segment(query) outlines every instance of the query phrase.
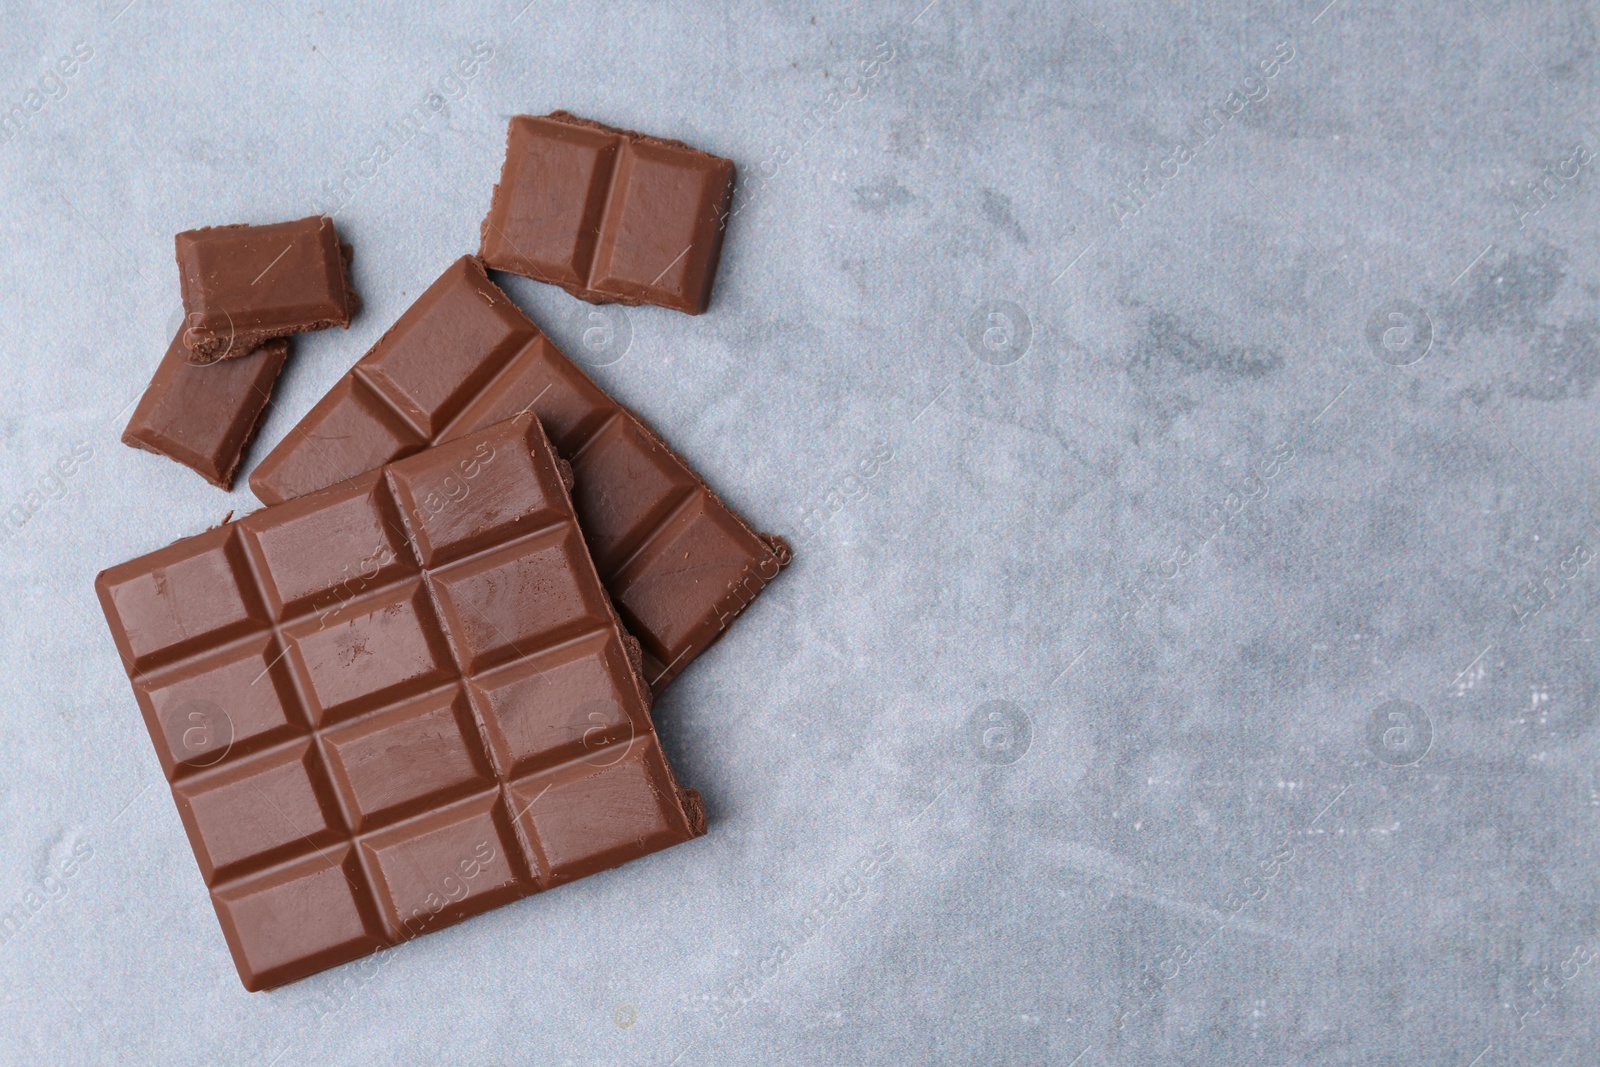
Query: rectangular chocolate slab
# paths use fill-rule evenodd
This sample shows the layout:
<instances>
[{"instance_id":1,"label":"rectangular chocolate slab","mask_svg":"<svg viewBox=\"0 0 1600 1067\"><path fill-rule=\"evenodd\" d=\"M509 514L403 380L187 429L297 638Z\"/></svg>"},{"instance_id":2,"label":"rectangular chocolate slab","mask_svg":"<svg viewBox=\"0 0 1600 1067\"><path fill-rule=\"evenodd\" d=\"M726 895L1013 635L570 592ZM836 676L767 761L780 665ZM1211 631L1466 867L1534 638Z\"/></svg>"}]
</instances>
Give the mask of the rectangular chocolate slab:
<instances>
[{"instance_id":1,"label":"rectangular chocolate slab","mask_svg":"<svg viewBox=\"0 0 1600 1067\"><path fill-rule=\"evenodd\" d=\"M293 502L266 508L99 574L97 591L243 983L253 991L289 982L508 902L684 841L705 832L698 794L679 787L654 734L636 646L623 632L580 537L562 465L533 415L525 414Z\"/></svg>"},{"instance_id":2,"label":"rectangular chocolate slab","mask_svg":"<svg viewBox=\"0 0 1600 1067\"><path fill-rule=\"evenodd\" d=\"M783 539L756 533L637 417L602 391L551 343L490 279L473 256L452 264L257 467L249 481L258 498L273 504L330 485L421 449L530 409L538 415L560 454L571 461L577 480L573 495L579 521L595 563L628 629L643 645L647 676L657 694L714 640L790 559Z\"/></svg>"},{"instance_id":3,"label":"rectangular chocolate slab","mask_svg":"<svg viewBox=\"0 0 1600 1067\"><path fill-rule=\"evenodd\" d=\"M279 224L208 227L176 234L175 245L187 328L183 337L198 363L245 356L266 340L335 326L348 327L357 303L348 281L349 246L341 244L331 218L319 216Z\"/></svg>"},{"instance_id":4,"label":"rectangular chocolate slab","mask_svg":"<svg viewBox=\"0 0 1600 1067\"><path fill-rule=\"evenodd\" d=\"M288 340L275 338L245 356L207 364L194 363L179 329L122 434L122 443L168 457L196 471L210 483L228 491L244 452L257 429L275 383L288 356Z\"/></svg>"},{"instance_id":5,"label":"rectangular chocolate slab","mask_svg":"<svg viewBox=\"0 0 1600 1067\"><path fill-rule=\"evenodd\" d=\"M696 315L706 310L720 254L735 177L734 163L683 144L610 127L560 111L547 116L515 116L510 122L502 174L481 230L481 257L490 267L561 286L574 295L594 303L654 304Z\"/></svg>"}]
</instances>

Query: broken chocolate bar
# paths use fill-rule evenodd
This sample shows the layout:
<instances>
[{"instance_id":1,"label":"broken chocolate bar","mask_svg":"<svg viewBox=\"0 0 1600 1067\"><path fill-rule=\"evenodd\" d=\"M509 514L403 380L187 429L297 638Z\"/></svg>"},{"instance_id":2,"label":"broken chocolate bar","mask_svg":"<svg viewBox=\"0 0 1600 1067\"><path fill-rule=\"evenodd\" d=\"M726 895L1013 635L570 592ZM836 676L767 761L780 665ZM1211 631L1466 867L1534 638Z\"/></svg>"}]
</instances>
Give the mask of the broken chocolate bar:
<instances>
[{"instance_id":1,"label":"broken chocolate bar","mask_svg":"<svg viewBox=\"0 0 1600 1067\"><path fill-rule=\"evenodd\" d=\"M95 585L243 983L253 991L289 982L517 899L682 842L705 832L698 794L680 788L654 734L636 647L622 630L582 542L562 469L535 417L525 415L407 458L342 485L254 513L101 573Z\"/></svg>"},{"instance_id":2,"label":"broken chocolate bar","mask_svg":"<svg viewBox=\"0 0 1600 1067\"><path fill-rule=\"evenodd\" d=\"M574 295L594 303L654 304L696 315L706 310L720 254L735 175L734 163L680 143L613 128L559 111L545 117L517 116L510 121L503 170L482 228L481 256L489 267L561 286Z\"/></svg>"},{"instance_id":3,"label":"broken chocolate bar","mask_svg":"<svg viewBox=\"0 0 1600 1067\"><path fill-rule=\"evenodd\" d=\"M244 356L269 339L338 326L348 328L357 303L348 281L349 246L340 244L332 219L318 216L281 224L208 227L176 234L175 243L187 327L183 336L197 363Z\"/></svg>"},{"instance_id":4,"label":"broken chocolate bar","mask_svg":"<svg viewBox=\"0 0 1600 1067\"><path fill-rule=\"evenodd\" d=\"M228 491L244 452L254 435L289 351L287 339L273 339L245 356L209 364L193 363L180 331L170 345L121 437L125 444L163 455L194 470L212 484Z\"/></svg>"},{"instance_id":5,"label":"broken chocolate bar","mask_svg":"<svg viewBox=\"0 0 1600 1067\"><path fill-rule=\"evenodd\" d=\"M571 461L578 479L573 494L578 517L597 568L628 628L643 644L648 680L658 693L722 632L789 560L789 548L781 539L756 533L638 418L594 385L488 278L476 258L464 257L449 268L255 469L249 482L260 500L276 503L338 482L420 449L531 409L539 416L561 455Z\"/></svg>"}]
</instances>

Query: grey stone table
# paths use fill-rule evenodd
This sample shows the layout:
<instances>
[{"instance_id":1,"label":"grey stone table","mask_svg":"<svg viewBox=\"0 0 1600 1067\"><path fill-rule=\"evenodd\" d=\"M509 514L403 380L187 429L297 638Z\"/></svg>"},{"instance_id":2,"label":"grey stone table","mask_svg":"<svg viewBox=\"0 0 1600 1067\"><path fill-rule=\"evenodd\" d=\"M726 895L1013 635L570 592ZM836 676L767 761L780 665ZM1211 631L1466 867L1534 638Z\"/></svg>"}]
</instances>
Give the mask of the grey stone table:
<instances>
[{"instance_id":1,"label":"grey stone table","mask_svg":"<svg viewBox=\"0 0 1600 1067\"><path fill-rule=\"evenodd\" d=\"M0 4L0 713L0 1059L7 1063L486 1064L1593 1064L1600 1053L1600 951L1596 429L1600 364L1596 6L1568 0L928 3L354 5L137 0L73 5ZM270 447L452 258L475 247L510 115L558 108L690 142L738 161L738 205L710 312L696 319L652 308L596 313L556 290L513 280L512 296L760 524L795 541L798 562L657 708L668 752L710 808L706 838L267 995L242 992L91 590L96 571L256 505L116 440L178 317L171 234L194 225L337 212L365 307L354 327L301 341L259 444Z\"/></svg>"}]
</instances>

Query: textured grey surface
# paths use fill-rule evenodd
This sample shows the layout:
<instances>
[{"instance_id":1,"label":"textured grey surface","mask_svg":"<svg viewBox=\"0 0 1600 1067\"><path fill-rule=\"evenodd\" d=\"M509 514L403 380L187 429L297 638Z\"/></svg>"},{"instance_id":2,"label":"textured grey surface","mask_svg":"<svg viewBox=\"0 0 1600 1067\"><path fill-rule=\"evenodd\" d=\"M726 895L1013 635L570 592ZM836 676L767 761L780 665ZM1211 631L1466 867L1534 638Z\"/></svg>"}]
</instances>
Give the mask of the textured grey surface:
<instances>
[{"instance_id":1,"label":"textured grey surface","mask_svg":"<svg viewBox=\"0 0 1600 1067\"><path fill-rule=\"evenodd\" d=\"M732 4L351 5L134 2L70 7L0 1L0 167L0 683L0 910L0 1062L460 1063L1589 1064L1600 1044L1600 891L1597 887L1597 451L1596 6L1570 2L1036 3ZM256 505L116 440L177 319L173 231L338 209L365 308L353 328L300 341L261 441L272 445L452 258L475 247L510 114L558 108L690 142L738 161L738 208L708 315L630 309L613 333L562 292L512 280L512 295L757 523L797 542L797 564L661 701L656 718L682 778L708 798L708 837L268 995L242 992L91 589L96 571Z\"/></svg>"}]
</instances>

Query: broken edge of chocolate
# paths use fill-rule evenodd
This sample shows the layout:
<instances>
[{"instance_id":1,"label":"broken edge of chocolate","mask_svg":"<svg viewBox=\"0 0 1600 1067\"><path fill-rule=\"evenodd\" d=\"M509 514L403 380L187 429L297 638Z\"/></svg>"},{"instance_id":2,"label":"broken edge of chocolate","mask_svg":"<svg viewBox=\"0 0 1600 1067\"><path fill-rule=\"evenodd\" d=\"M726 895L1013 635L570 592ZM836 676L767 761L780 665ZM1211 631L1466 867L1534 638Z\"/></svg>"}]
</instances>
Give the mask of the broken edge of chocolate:
<instances>
[{"instance_id":1,"label":"broken edge of chocolate","mask_svg":"<svg viewBox=\"0 0 1600 1067\"><path fill-rule=\"evenodd\" d=\"M176 234L175 245L186 324L182 337L197 363L243 357L267 340L334 327L347 328L359 304L349 280L350 246L340 242L333 220L322 215L284 223L208 227Z\"/></svg>"},{"instance_id":2,"label":"broken edge of chocolate","mask_svg":"<svg viewBox=\"0 0 1600 1067\"><path fill-rule=\"evenodd\" d=\"M270 402L272 390L290 352L288 339L272 339L246 355L212 363L197 363L192 360L179 329L130 418L121 439L127 445L167 457L199 473L208 483L230 491L236 472Z\"/></svg>"}]
</instances>

